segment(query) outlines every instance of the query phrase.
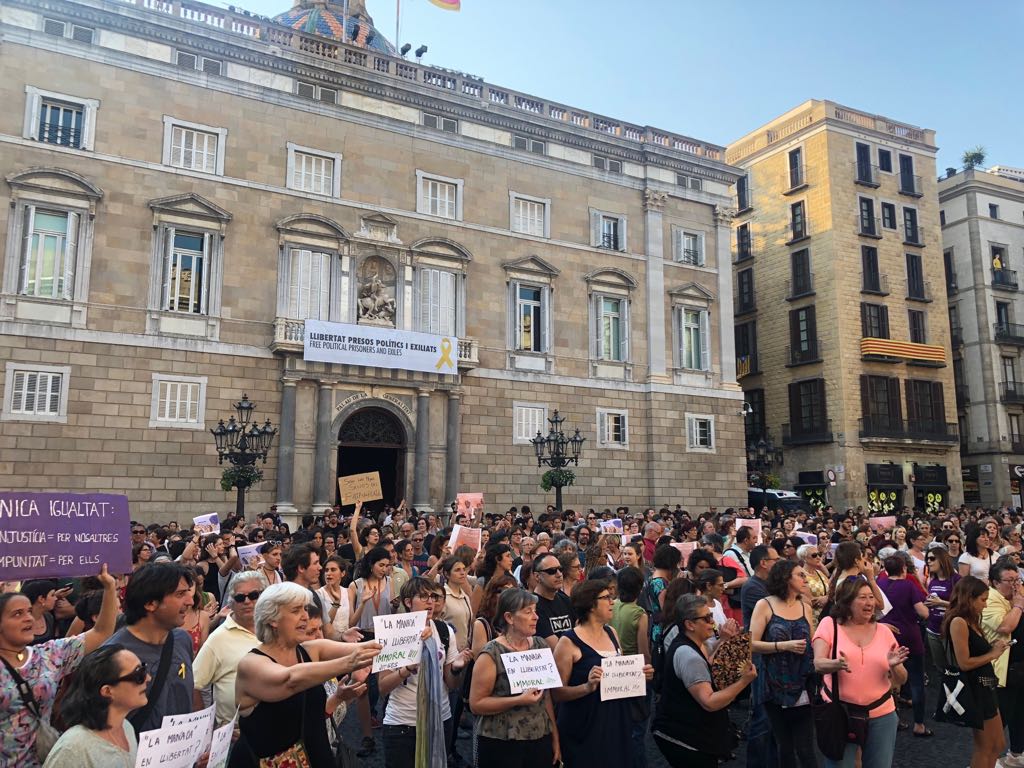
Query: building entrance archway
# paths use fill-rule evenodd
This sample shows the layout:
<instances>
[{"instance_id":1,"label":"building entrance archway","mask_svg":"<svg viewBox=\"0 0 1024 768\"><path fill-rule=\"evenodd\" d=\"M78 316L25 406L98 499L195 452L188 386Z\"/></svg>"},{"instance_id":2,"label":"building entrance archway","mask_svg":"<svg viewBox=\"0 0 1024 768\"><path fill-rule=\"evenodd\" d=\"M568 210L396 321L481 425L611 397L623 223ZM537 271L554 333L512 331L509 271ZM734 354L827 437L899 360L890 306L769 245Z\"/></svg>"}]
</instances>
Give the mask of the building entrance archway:
<instances>
[{"instance_id":1,"label":"building entrance archway","mask_svg":"<svg viewBox=\"0 0 1024 768\"><path fill-rule=\"evenodd\" d=\"M367 407L355 412L345 420L339 430L338 441L337 473L338 477L375 471L379 472L384 500L364 503L364 509L380 512L384 504L396 505L406 496L405 485L405 464L407 444L405 429L396 417L383 408ZM336 487L336 504L342 503Z\"/></svg>"}]
</instances>

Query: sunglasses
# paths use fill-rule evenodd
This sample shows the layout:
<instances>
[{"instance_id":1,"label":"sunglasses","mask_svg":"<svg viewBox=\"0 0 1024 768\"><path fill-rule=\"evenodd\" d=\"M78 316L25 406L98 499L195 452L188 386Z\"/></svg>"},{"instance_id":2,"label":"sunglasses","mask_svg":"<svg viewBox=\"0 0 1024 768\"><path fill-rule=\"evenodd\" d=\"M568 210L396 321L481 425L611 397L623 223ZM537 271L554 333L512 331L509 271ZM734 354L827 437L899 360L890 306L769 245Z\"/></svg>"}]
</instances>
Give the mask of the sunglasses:
<instances>
[{"instance_id":1,"label":"sunglasses","mask_svg":"<svg viewBox=\"0 0 1024 768\"><path fill-rule=\"evenodd\" d=\"M933 562L939 559L934 556L929 556L925 558L927 562Z\"/></svg>"},{"instance_id":2,"label":"sunglasses","mask_svg":"<svg viewBox=\"0 0 1024 768\"><path fill-rule=\"evenodd\" d=\"M812 553L808 555L808 558L815 559L819 559L822 557L821 553Z\"/></svg>"},{"instance_id":3,"label":"sunglasses","mask_svg":"<svg viewBox=\"0 0 1024 768\"><path fill-rule=\"evenodd\" d=\"M260 590L254 590L247 593L241 593L233 595L234 601L239 604L244 603L246 599L252 602L256 602L261 594Z\"/></svg>"},{"instance_id":4,"label":"sunglasses","mask_svg":"<svg viewBox=\"0 0 1024 768\"><path fill-rule=\"evenodd\" d=\"M552 576L557 574L561 572L561 567L550 567L552 568L541 569L537 569L534 573L543 573Z\"/></svg>"},{"instance_id":5,"label":"sunglasses","mask_svg":"<svg viewBox=\"0 0 1024 768\"><path fill-rule=\"evenodd\" d=\"M949 544L959 544L962 542L958 539L952 538L950 538L946 540L948 545Z\"/></svg>"},{"instance_id":6,"label":"sunglasses","mask_svg":"<svg viewBox=\"0 0 1024 768\"><path fill-rule=\"evenodd\" d=\"M698 620L703 621L709 624L714 624L715 621L713 616L709 613L694 617L690 620L696 621Z\"/></svg>"},{"instance_id":7,"label":"sunglasses","mask_svg":"<svg viewBox=\"0 0 1024 768\"><path fill-rule=\"evenodd\" d=\"M115 685L125 682L130 682L137 685L145 684L148 674L146 664L142 662L131 672L112 681L110 684Z\"/></svg>"}]
</instances>

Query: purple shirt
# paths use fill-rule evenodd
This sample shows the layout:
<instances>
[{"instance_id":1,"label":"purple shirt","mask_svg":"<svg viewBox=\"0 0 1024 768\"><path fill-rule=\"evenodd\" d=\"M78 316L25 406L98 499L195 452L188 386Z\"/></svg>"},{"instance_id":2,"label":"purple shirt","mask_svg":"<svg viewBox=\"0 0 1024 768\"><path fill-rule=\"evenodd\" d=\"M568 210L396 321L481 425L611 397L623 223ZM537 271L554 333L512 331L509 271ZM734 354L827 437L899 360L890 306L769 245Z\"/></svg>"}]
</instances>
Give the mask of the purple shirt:
<instances>
[{"instance_id":1,"label":"purple shirt","mask_svg":"<svg viewBox=\"0 0 1024 768\"><path fill-rule=\"evenodd\" d=\"M915 604L922 602L920 591L906 579L889 579L879 582L879 587L892 605L892 609L882 617L881 621L898 629L897 640L899 644L908 648L911 654L919 656L924 654L924 645L918 623L919 618L914 608Z\"/></svg>"},{"instance_id":2,"label":"purple shirt","mask_svg":"<svg viewBox=\"0 0 1024 768\"><path fill-rule=\"evenodd\" d=\"M928 585L929 594L934 594L941 599L949 602L953 587L959 579L959 575L954 573L952 577L948 579L933 578ZM935 607L929 607L929 616L927 624L927 629L931 632L937 635L941 635L941 627L946 611L944 607L937 606Z\"/></svg>"}]
</instances>

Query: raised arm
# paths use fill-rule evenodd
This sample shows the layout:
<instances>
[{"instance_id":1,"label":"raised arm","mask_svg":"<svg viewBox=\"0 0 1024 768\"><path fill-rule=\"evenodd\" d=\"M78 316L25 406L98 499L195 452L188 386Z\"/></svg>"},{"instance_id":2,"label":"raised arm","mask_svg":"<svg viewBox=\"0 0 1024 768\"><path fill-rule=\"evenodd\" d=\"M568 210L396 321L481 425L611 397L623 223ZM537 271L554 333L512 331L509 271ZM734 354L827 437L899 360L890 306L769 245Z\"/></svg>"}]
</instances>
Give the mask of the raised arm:
<instances>
[{"instance_id":1,"label":"raised arm","mask_svg":"<svg viewBox=\"0 0 1024 768\"><path fill-rule=\"evenodd\" d=\"M118 611L118 599L116 589L116 581L108 572L107 564L103 563L98 577L103 587L103 596L99 614L98 613L94 627L83 635L84 653L88 654L96 649L112 635L114 630Z\"/></svg>"}]
</instances>

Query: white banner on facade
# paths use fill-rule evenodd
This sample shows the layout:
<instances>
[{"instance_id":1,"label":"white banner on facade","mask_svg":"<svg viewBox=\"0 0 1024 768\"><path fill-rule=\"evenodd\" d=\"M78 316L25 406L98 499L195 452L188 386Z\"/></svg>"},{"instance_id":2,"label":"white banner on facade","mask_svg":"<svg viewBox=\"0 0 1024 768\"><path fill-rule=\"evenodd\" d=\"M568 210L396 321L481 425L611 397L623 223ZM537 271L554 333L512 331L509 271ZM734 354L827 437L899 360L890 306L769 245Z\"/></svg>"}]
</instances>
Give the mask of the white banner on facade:
<instances>
[{"instance_id":1,"label":"white banner on facade","mask_svg":"<svg viewBox=\"0 0 1024 768\"><path fill-rule=\"evenodd\" d=\"M304 360L312 361L455 375L458 371L458 339L454 337L362 325L334 323L307 319L305 323L304 348Z\"/></svg>"}]
</instances>

